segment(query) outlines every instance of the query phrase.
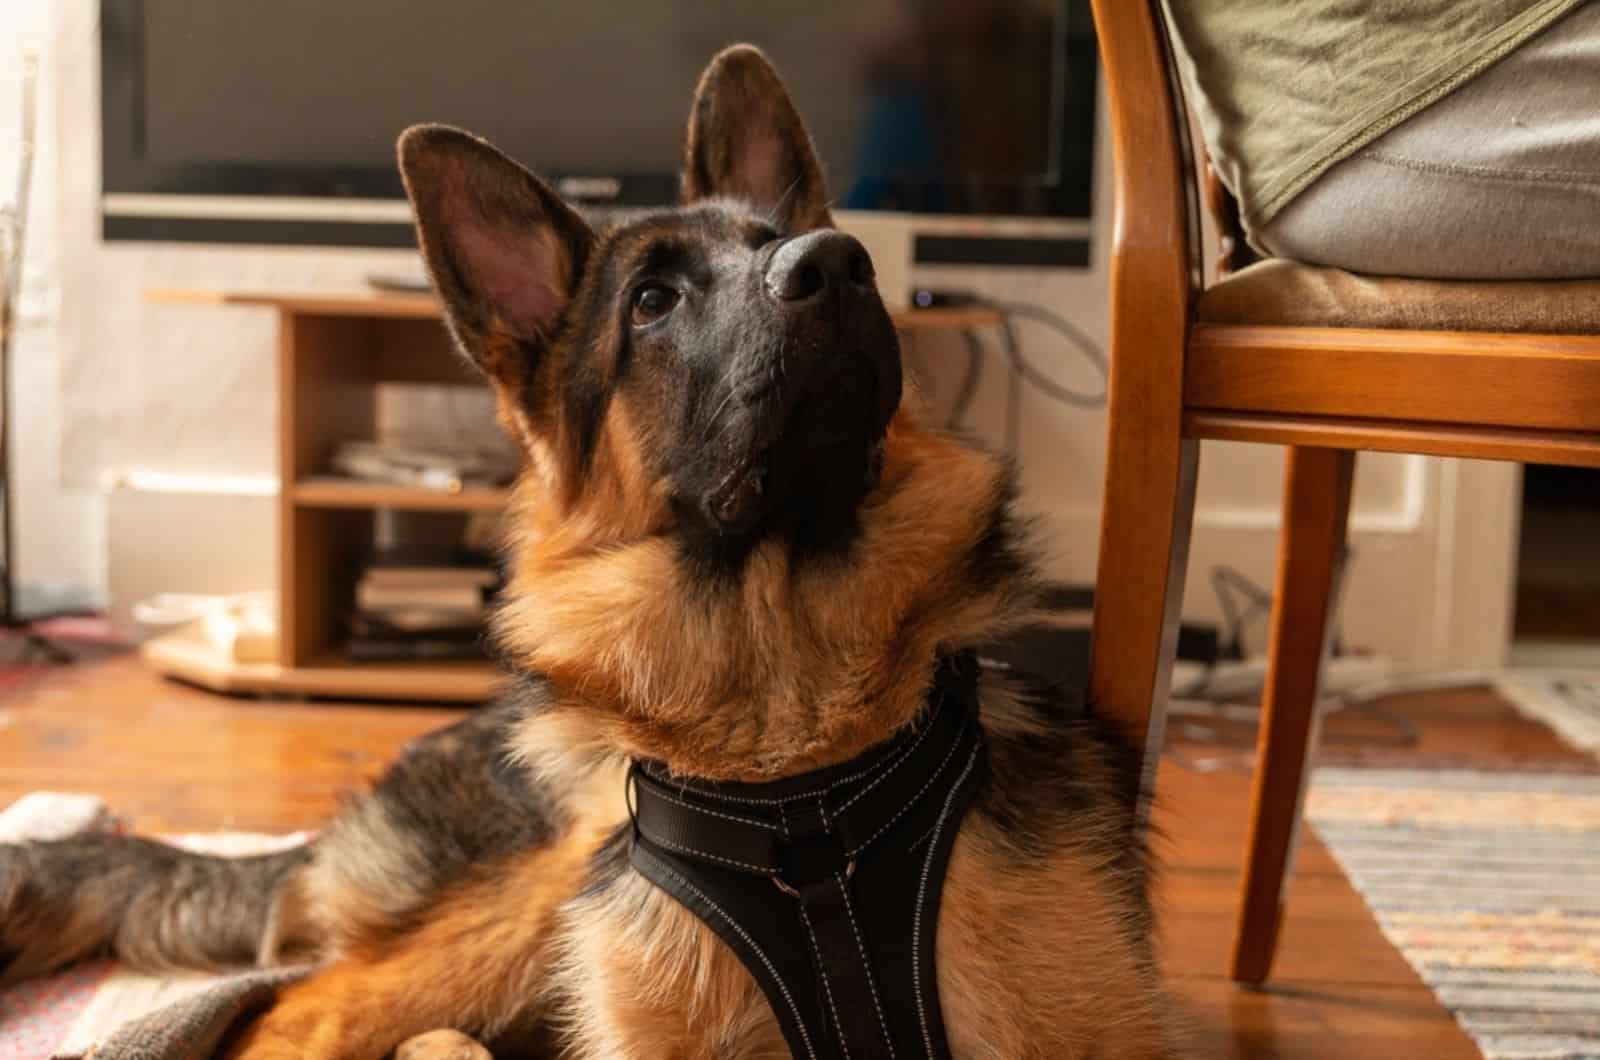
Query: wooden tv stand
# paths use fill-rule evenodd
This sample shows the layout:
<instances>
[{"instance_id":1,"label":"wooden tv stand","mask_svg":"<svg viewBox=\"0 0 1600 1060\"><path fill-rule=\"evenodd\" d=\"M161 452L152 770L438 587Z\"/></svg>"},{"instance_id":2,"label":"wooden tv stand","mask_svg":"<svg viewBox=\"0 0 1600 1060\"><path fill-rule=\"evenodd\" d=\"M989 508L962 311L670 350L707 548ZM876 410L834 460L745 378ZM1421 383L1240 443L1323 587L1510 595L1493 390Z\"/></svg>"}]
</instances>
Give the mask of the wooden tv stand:
<instances>
[{"instance_id":1,"label":"wooden tv stand","mask_svg":"<svg viewBox=\"0 0 1600 1060\"><path fill-rule=\"evenodd\" d=\"M192 634L178 632L150 639L142 648L144 661L156 671L219 691L398 700L483 701L493 696L499 679L490 663L354 662L338 646L341 567L371 546L376 511L465 511L501 509L508 496L504 489L465 489L454 494L430 489L319 479L333 444L339 439L374 436L378 383L485 385L449 346L436 298L422 294L154 290L146 296L159 302L254 307L276 311L279 324L279 548L278 601L279 659L274 663L233 663ZM896 314L901 332L986 326L999 322L996 313L982 309L929 309Z\"/></svg>"}]
</instances>

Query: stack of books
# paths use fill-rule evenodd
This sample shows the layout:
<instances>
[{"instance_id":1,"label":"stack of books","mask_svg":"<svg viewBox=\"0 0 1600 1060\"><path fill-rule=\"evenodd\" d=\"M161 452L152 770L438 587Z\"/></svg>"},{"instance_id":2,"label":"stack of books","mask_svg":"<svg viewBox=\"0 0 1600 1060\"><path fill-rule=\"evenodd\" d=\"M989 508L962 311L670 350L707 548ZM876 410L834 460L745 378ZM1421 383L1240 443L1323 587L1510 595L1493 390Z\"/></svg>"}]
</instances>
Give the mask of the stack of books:
<instances>
[{"instance_id":1,"label":"stack of books","mask_svg":"<svg viewBox=\"0 0 1600 1060\"><path fill-rule=\"evenodd\" d=\"M484 625L488 604L501 579L490 555L460 550L410 549L382 551L367 563L356 584L347 645L352 661L470 660L482 658Z\"/></svg>"},{"instance_id":2,"label":"stack of books","mask_svg":"<svg viewBox=\"0 0 1600 1060\"><path fill-rule=\"evenodd\" d=\"M357 440L343 440L335 446L331 460L332 470L339 475L356 479L427 488L456 493L465 488L498 486L510 481L517 471L516 457L503 448L447 447L412 444L401 441Z\"/></svg>"}]
</instances>

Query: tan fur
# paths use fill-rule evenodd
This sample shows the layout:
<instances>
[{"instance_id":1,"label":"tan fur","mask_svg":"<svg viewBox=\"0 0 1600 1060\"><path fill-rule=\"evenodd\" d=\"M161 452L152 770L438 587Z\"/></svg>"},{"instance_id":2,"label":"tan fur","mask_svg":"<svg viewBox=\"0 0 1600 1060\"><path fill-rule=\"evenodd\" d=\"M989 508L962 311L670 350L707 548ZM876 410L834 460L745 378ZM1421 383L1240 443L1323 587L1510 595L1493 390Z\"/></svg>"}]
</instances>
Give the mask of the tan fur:
<instances>
[{"instance_id":1,"label":"tan fur","mask_svg":"<svg viewBox=\"0 0 1600 1060\"><path fill-rule=\"evenodd\" d=\"M336 953L363 939L382 935L428 900L426 851L415 846L407 832L389 819L387 805L379 800L357 800L335 819L323 844L340 846L340 857L320 857L302 873L286 901L307 910L323 929L328 953Z\"/></svg>"},{"instance_id":2,"label":"tan fur","mask_svg":"<svg viewBox=\"0 0 1600 1060\"><path fill-rule=\"evenodd\" d=\"M572 903L564 914L560 958L552 973L562 984L563 1005L555 1017L569 1039L571 1056L638 1060L688 1060L705 1057L737 1057L743 1060L784 1060L791 1055L759 988L727 946L702 922L641 877L631 874L602 895Z\"/></svg>"},{"instance_id":3,"label":"tan fur","mask_svg":"<svg viewBox=\"0 0 1600 1060\"><path fill-rule=\"evenodd\" d=\"M301 868L286 878L274 894L255 954L255 965L263 968L281 964L287 964L326 954L329 949L326 928L329 918L325 915L318 916L318 908L307 884L307 869Z\"/></svg>"},{"instance_id":4,"label":"tan fur","mask_svg":"<svg viewBox=\"0 0 1600 1060\"><path fill-rule=\"evenodd\" d=\"M379 1059L409 1038L443 1027L468 1027L485 1039L514 1028L548 985L546 973L558 909L580 886L590 857L608 832L589 823L577 826L559 845L524 856L495 874L467 880L439 899L414 931L375 942L353 944L340 960L308 979L286 988L278 1002L230 1049L228 1056L264 1060L363 1058Z\"/></svg>"},{"instance_id":5,"label":"tan fur","mask_svg":"<svg viewBox=\"0 0 1600 1060\"><path fill-rule=\"evenodd\" d=\"M712 779L763 779L846 760L908 723L922 707L930 675L928 663L941 648L998 633L1021 618L1027 585L970 585L959 562L976 544L1005 489L1004 468L993 458L919 426L908 408L889 429L882 482L860 513L863 531L847 576L822 566L794 571L781 541L761 545L738 584L715 590L691 584L670 540L654 535L630 541L596 530L582 516L548 532L532 531L521 542L514 579L496 622L497 635L526 669L550 675L563 690L563 708L592 727L591 738L628 754L657 758L675 770ZM549 500L535 491L519 496L519 507L535 513Z\"/></svg>"},{"instance_id":6,"label":"tan fur","mask_svg":"<svg viewBox=\"0 0 1600 1060\"><path fill-rule=\"evenodd\" d=\"M965 1060L1083 1060L1099 1057L1138 1060L1166 1056L1170 1043L1151 968L1146 967L1122 920L1122 912L1104 891L1102 867L1081 851L1054 856L1045 871L1021 871L1003 836L981 821L962 829L949 864L938 931L940 997L952 1054Z\"/></svg>"},{"instance_id":7,"label":"tan fur","mask_svg":"<svg viewBox=\"0 0 1600 1060\"><path fill-rule=\"evenodd\" d=\"M1135 1060L1169 1056L1172 1042L1149 950L1125 922L1126 908L1106 887L1108 868L1095 851L1100 838L1119 835L1126 822L1108 812L1098 815L1079 814L1072 820L1070 845L1044 862L1023 859L1001 832L980 817L970 817L959 834L949 863L937 937L941 1003L953 1055L968 1060ZM988 732L1025 731L1033 724L1002 686L985 695L981 711ZM1073 762L1062 768L1093 768L1090 762Z\"/></svg>"}]
</instances>

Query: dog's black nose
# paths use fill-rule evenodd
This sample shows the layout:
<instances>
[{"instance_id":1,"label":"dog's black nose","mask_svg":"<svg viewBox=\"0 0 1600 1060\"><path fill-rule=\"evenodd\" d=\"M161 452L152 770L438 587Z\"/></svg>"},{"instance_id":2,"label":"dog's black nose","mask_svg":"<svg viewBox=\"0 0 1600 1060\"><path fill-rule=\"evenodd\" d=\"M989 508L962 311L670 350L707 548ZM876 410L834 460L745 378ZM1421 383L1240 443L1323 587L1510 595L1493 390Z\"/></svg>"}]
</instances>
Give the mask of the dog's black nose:
<instances>
[{"instance_id":1,"label":"dog's black nose","mask_svg":"<svg viewBox=\"0 0 1600 1060\"><path fill-rule=\"evenodd\" d=\"M853 237L837 230L821 229L785 242L772 255L765 274L766 287L772 296L784 302L799 303L845 290L870 288L874 278L873 267L864 247Z\"/></svg>"}]
</instances>

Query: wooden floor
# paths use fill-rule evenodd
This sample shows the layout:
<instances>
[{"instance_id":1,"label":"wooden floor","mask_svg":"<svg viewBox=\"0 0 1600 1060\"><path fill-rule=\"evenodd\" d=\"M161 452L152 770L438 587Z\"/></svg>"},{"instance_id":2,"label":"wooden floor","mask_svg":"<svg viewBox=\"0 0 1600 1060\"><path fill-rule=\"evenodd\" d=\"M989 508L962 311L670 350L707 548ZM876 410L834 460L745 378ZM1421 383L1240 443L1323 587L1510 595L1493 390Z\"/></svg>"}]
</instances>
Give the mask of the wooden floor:
<instances>
[{"instance_id":1,"label":"wooden floor","mask_svg":"<svg viewBox=\"0 0 1600 1060\"><path fill-rule=\"evenodd\" d=\"M1311 836L1302 848L1276 974L1267 991L1237 989L1223 975L1232 924L1249 780L1249 750L1228 748L1226 728L1203 721L1175 723L1176 743L1162 769L1157 816L1164 867L1159 896L1165 963L1195 1043L1193 1057L1304 1060L1449 1060L1478 1057L1477 1051L1391 946L1325 849ZM0 805L28 791L47 789L98 793L141 832L235 829L283 831L317 826L344 795L371 780L409 739L457 716L455 711L427 708L228 699L159 680L124 658L62 670L0 696ZM1502 764L1565 754L1572 769L1584 765L1540 729L1522 722L1487 691L1401 700L1386 708L1416 727L1422 739L1406 753L1458 765L1493 760ZM1391 717L1349 714L1330 724L1330 755L1347 758L1398 756Z\"/></svg>"}]
</instances>

